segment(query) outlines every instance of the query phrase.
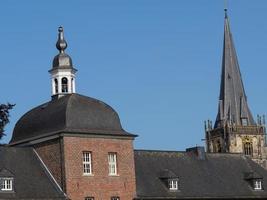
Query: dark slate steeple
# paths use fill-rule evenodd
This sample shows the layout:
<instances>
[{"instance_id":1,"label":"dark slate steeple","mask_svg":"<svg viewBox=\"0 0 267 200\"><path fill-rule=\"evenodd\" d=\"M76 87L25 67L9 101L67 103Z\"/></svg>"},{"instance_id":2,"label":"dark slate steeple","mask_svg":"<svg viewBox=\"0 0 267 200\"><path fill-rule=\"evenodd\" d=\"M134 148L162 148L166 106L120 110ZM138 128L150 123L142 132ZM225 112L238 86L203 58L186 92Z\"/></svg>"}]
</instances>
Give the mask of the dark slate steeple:
<instances>
[{"instance_id":1,"label":"dark slate steeple","mask_svg":"<svg viewBox=\"0 0 267 200\"><path fill-rule=\"evenodd\" d=\"M254 120L248 106L247 99L244 88L239 67L238 61L230 28L229 21L227 13L227 9L225 9L224 35L224 43L223 50L222 67L221 80L219 101L219 105L218 112L214 128L223 127L225 123L228 123L238 125L255 125Z\"/></svg>"}]
</instances>

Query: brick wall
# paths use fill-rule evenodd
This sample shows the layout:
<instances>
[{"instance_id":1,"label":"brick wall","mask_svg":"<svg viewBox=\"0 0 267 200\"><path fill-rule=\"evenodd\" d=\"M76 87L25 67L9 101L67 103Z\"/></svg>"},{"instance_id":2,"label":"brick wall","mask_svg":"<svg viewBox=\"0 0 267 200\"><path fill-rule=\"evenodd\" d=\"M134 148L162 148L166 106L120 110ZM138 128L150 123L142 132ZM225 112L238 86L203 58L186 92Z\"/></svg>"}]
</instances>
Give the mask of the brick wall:
<instances>
[{"instance_id":1,"label":"brick wall","mask_svg":"<svg viewBox=\"0 0 267 200\"><path fill-rule=\"evenodd\" d=\"M66 178L66 192L69 198L73 200L82 200L87 196L95 197L96 200L109 200L111 196L119 196L121 200L132 200L136 192L133 147L133 140L115 139L74 137L64 137L65 168ZM83 175L82 152L84 151L88 151L92 152L92 176L87 176ZM117 152L118 176L108 176L108 152Z\"/></svg>"},{"instance_id":2,"label":"brick wall","mask_svg":"<svg viewBox=\"0 0 267 200\"><path fill-rule=\"evenodd\" d=\"M60 145L61 140L59 139L56 139L48 141L34 145L34 147L38 154L41 158L52 174L53 176L61 187L63 190L64 188L64 179L63 168L61 168L65 165L61 165L62 163L62 158L63 154L61 152L61 143Z\"/></svg>"}]
</instances>

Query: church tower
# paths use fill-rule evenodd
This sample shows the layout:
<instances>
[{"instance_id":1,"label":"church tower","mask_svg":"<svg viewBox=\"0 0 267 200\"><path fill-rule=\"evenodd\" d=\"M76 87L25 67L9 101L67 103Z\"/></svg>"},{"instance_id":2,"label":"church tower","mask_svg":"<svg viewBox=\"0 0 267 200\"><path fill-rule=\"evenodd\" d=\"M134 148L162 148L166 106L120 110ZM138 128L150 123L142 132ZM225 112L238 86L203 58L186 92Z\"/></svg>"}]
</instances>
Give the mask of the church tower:
<instances>
[{"instance_id":1,"label":"church tower","mask_svg":"<svg viewBox=\"0 0 267 200\"><path fill-rule=\"evenodd\" d=\"M64 38L63 27L59 27L58 32L58 39L56 45L57 49L59 50L59 54L54 57L52 69L48 71L51 75L52 91L52 98L58 98L63 96L67 94L70 94L75 93L75 74L77 70L73 67L72 61L71 57L67 54L66 55L65 50L67 47L67 43Z\"/></svg>"},{"instance_id":2,"label":"church tower","mask_svg":"<svg viewBox=\"0 0 267 200\"><path fill-rule=\"evenodd\" d=\"M266 167L265 126L265 117L259 117L258 115L257 124L254 120L248 105L247 100L238 62L236 51L234 45L229 23L229 19L227 13L227 9L225 9L224 30L224 38L223 49L222 66L220 92L219 99L218 112L214 126L213 126L211 121L205 122L206 142L207 151L213 153L217 152L242 153L252 158L253 160Z\"/></svg>"}]
</instances>

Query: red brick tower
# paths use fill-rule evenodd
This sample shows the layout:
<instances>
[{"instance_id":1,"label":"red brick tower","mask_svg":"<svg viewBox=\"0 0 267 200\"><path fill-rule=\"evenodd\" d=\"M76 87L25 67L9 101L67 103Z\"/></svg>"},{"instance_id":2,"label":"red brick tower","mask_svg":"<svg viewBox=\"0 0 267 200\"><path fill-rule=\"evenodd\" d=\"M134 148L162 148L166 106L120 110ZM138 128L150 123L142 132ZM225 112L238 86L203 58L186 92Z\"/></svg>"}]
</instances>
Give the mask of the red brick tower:
<instances>
[{"instance_id":1,"label":"red brick tower","mask_svg":"<svg viewBox=\"0 0 267 200\"><path fill-rule=\"evenodd\" d=\"M116 200L120 199L125 200L132 200L136 194L136 188L134 162L133 141L136 136L123 130L118 114L110 106L99 100L77 94L75 94L75 73L77 70L73 67L71 58L63 51L68 47L63 35L63 30L60 26L57 47L60 53L53 59L53 66L50 72L52 76L52 100L37 107L31 110L21 117L17 123L14 130L10 145L15 146L32 146L36 151L48 168L51 173L68 197L74 200L83 199Z\"/></svg>"}]
</instances>

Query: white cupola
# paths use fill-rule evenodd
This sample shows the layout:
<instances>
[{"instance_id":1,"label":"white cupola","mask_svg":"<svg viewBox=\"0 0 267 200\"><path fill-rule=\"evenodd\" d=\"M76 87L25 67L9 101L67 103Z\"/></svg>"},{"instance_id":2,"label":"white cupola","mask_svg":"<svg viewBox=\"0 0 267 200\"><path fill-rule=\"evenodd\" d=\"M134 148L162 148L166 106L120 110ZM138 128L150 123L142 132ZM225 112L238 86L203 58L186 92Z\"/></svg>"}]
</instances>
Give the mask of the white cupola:
<instances>
[{"instance_id":1,"label":"white cupola","mask_svg":"<svg viewBox=\"0 0 267 200\"><path fill-rule=\"evenodd\" d=\"M52 69L48 71L51 75L52 91L52 99L56 99L61 97L67 94L70 94L75 93L75 74L77 71L73 66L71 57L64 52L67 47L67 43L64 38L64 34L63 29L64 28L60 27L58 29L58 39L56 45L57 49L59 50L59 54L54 57Z\"/></svg>"}]
</instances>

